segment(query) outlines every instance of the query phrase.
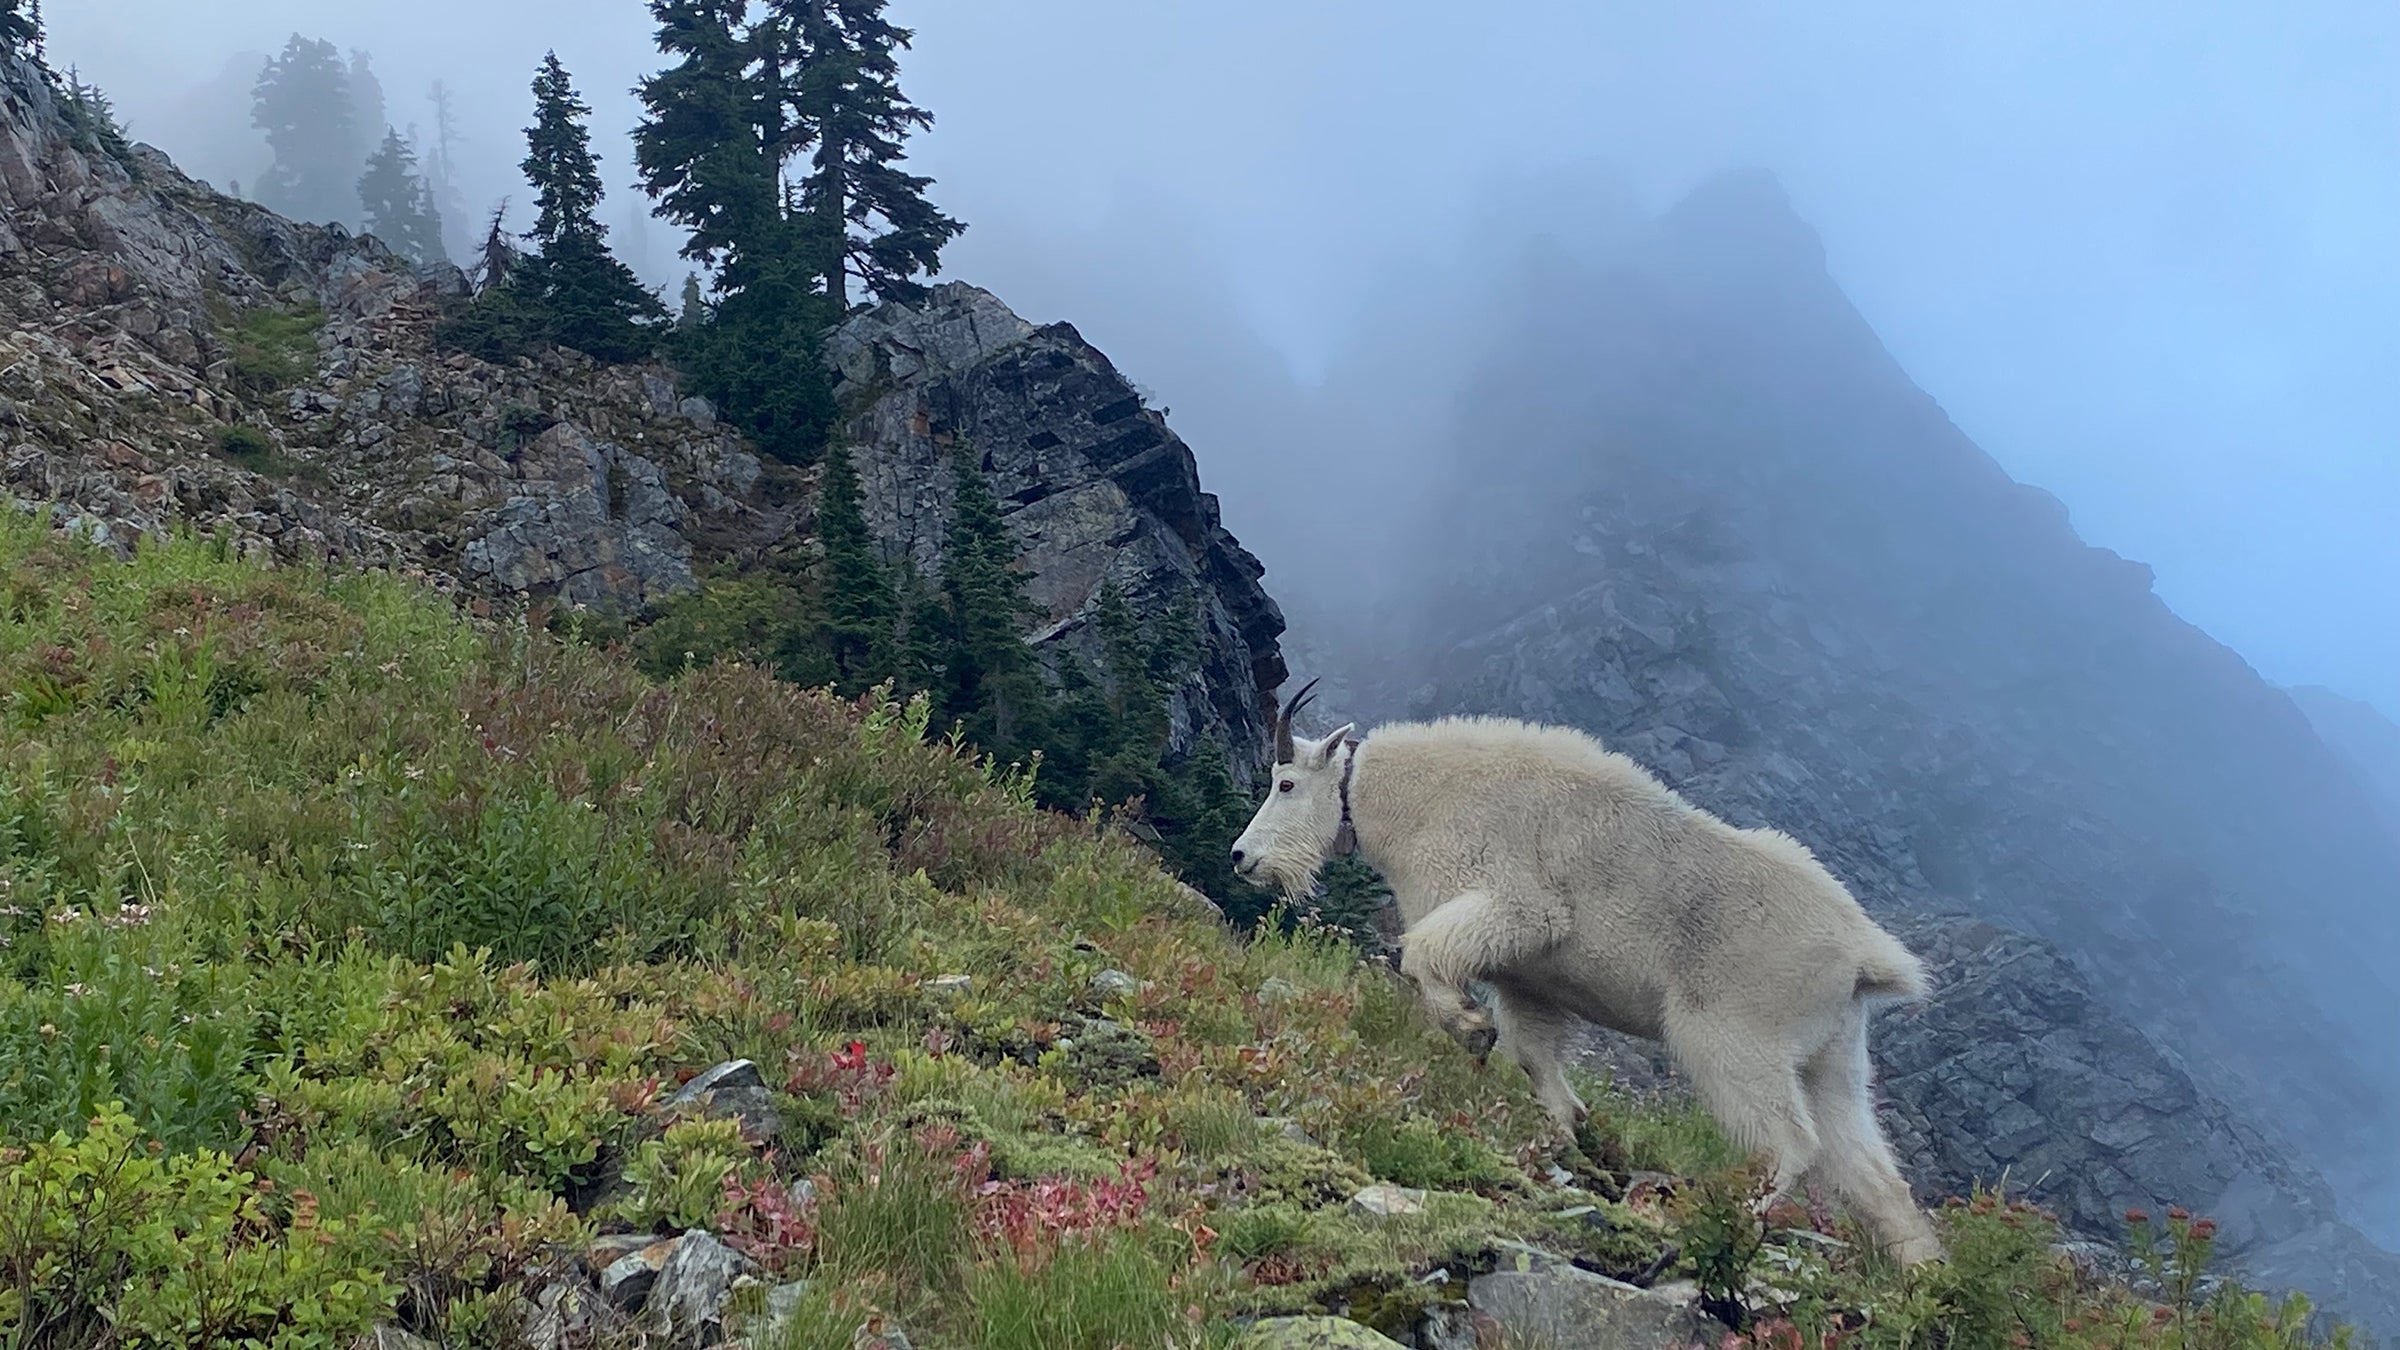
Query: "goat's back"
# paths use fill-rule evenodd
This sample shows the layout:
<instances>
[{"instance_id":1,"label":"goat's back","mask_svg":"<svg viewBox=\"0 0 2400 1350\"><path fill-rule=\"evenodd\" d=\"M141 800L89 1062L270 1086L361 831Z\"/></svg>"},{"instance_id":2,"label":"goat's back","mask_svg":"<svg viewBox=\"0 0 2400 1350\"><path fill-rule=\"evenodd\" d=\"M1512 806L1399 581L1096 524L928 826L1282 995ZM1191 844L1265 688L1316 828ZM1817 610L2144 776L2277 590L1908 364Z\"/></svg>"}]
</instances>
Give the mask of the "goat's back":
<instances>
[{"instance_id":1,"label":"goat's back","mask_svg":"<svg viewBox=\"0 0 2400 1350\"><path fill-rule=\"evenodd\" d=\"M1814 983L1804 971L1822 971L1827 993L1907 996L1920 991L1923 976L1913 957L1869 918L1848 891L1800 841L1778 830L1738 828L1691 803L1636 762L1579 730L1506 718L1472 716L1378 726L1359 749L1356 798L1361 830L1384 825L1397 888L1421 889L1433 905L1459 889L1530 887L1568 899L1586 958L1648 968L1662 984L1689 978L1726 986L1779 975Z\"/></svg>"}]
</instances>

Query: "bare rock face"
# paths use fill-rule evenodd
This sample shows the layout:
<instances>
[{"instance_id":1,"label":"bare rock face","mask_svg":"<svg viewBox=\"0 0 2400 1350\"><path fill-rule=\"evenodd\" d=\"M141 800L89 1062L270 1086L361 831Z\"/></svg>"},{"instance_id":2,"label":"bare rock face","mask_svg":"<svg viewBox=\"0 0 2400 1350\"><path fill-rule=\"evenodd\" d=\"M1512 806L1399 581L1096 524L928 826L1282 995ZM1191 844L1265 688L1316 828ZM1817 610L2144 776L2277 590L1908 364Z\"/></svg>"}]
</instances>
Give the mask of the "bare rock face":
<instances>
[{"instance_id":1,"label":"bare rock face","mask_svg":"<svg viewBox=\"0 0 2400 1350\"><path fill-rule=\"evenodd\" d=\"M1201 489L1193 453L1106 359L1066 324L1033 326L980 288L952 282L933 288L919 305L887 304L837 329L827 347L847 415L839 433L850 443L868 524L889 551L911 557L922 575L936 576L953 506L953 456L967 455L988 480L1023 554L1031 596L1044 612L1035 639L1099 660L1094 609L1104 580L1114 582L1137 615L1189 609L1197 619L1202 658L1171 702L1171 748L1182 753L1204 738L1232 748L1236 782L1248 789L1266 736L1259 695L1283 681L1282 612L1259 584L1264 568L1221 526L1216 499Z\"/></svg>"}]
</instances>

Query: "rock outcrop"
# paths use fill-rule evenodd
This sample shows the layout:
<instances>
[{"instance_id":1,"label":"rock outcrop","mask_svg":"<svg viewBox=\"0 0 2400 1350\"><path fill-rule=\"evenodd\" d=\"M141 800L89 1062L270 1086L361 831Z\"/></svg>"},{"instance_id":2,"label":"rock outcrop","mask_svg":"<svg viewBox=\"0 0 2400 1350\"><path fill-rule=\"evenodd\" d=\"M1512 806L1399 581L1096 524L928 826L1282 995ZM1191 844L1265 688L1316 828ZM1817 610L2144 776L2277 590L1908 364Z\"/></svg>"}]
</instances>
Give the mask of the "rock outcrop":
<instances>
[{"instance_id":1,"label":"rock outcrop","mask_svg":"<svg viewBox=\"0 0 2400 1350\"><path fill-rule=\"evenodd\" d=\"M1195 613L1202 658L1171 702L1171 750L1185 752L1199 739L1257 748L1269 737L1256 692L1283 681L1282 612L1259 584L1264 568L1222 527L1215 498L1201 489L1194 455L1109 361L1065 323L1033 326L984 290L947 282L914 306L888 304L841 327L828 346L841 377L836 396L851 411L839 432L851 445L868 525L895 556L908 555L922 574L936 575L953 506L952 455L969 454L990 482L1030 574L1029 594L1042 611L1038 641L1062 645L1096 664L1102 659L1094 610L1103 584L1112 580L1137 614ZM1235 780L1247 790L1254 754L1244 753Z\"/></svg>"},{"instance_id":2,"label":"rock outcrop","mask_svg":"<svg viewBox=\"0 0 2400 1350\"><path fill-rule=\"evenodd\" d=\"M1886 1017L1879 1043L1894 1120L1923 1183L2008 1179L2104 1238L2124 1206L2178 1203L2240 1215L2235 1255L2252 1277L2302 1287L2387 1332L2400 1329L2400 1262L2357 1231L2394 1164L2387 1134L2400 1067L2387 1034L2400 1004L2384 955L2400 949L2400 859L2356 784L2286 697L2158 601L2145 568L2078 540L2056 500L2009 480L1901 371L1826 273L1818 240L1761 176L1713 183L1587 275L1546 271L1460 412L1458 464L1434 496L1446 552L1393 588L1419 607L1376 618L1372 640L1311 633L1297 673L1324 676L1323 716L1362 721L1473 710L1584 726L1736 824L1772 824L1802 837L1866 902L1944 964L1950 984L1928 1009Z\"/></svg>"},{"instance_id":3,"label":"rock outcrop","mask_svg":"<svg viewBox=\"0 0 2400 1350\"><path fill-rule=\"evenodd\" d=\"M0 77L0 486L19 503L53 508L71 527L116 544L183 525L224 532L248 555L416 570L443 588L506 603L536 599L629 613L691 588L711 563L809 547L815 473L764 460L659 363L605 366L559 351L500 365L435 347L434 326L468 287L456 268L416 269L373 238L292 222L191 180L146 146L121 159L75 140L38 73L9 56ZM1140 615L1188 612L1199 621L1198 655L1171 704L1174 754L1214 740L1246 787L1263 753L1259 690L1282 679L1281 614L1259 584L1261 567L1222 527L1188 449L1071 327L1028 325L988 293L951 283L914 308L892 304L847 323L831 340L872 520L884 544L938 577L953 446L970 441L1005 510L1044 617L1029 640L1094 655L1093 596L1111 578Z\"/></svg>"}]
</instances>

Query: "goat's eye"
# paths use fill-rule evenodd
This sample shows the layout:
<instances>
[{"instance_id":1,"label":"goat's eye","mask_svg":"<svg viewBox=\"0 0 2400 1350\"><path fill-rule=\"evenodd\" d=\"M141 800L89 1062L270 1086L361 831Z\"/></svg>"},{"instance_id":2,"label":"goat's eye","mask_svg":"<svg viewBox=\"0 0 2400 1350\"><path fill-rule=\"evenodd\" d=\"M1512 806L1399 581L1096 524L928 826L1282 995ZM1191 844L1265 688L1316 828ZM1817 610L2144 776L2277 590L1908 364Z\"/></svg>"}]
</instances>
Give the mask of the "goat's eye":
<instances>
[{"instance_id":1,"label":"goat's eye","mask_svg":"<svg viewBox=\"0 0 2400 1350\"><path fill-rule=\"evenodd\" d=\"M1293 780L1282 780L1278 786L1278 791L1286 793L1293 791L1295 784Z\"/></svg>"}]
</instances>

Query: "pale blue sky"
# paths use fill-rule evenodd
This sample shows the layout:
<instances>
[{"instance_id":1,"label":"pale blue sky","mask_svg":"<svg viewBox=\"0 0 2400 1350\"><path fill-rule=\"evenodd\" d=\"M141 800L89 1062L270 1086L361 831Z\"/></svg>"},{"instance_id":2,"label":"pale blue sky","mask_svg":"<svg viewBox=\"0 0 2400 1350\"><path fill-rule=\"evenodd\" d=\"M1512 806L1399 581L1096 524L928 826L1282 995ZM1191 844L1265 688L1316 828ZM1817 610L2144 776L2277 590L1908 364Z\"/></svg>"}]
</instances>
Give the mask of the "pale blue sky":
<instances>
[{"instance_id":1,"label":"pale blue sky","mask_svg":"<svg viewBox=\"0 0 2400 1350\"><path fill-rule=\"evenodd\" d=\"M1448 268L1493 175L1614 171L1654 206L1716 168L1767 165L1825 237L1833 271L1911 373L2013 474L2061 496L2087 539L2153 565L2167 601L2280 681L2325 683L2400 713L2400 154L2400 8L2385 0L1933 6L1905 3L1526 3L1502 17L1413 0L1228 0L1206 5L1089 0L894 0L893 15L921 33L904 81L941 119L916 156L945 205L971 222L948 271L992 287L1037 318L1070 318L1169 403L1208 468L1240 454L1196 433L1235 421L1217 404L1239 396L1190 335L1251 335L1303 381L1341 350L1362 301L1399 267ZM416 97L435 74L461 87L491 196L507 190L532 64L554 44L596 104L612 178L625 170L630 84L652 62L645 11L633 1L53 0L54 53L114 90L142 136L189 160L206 159L199 123L172 96L216 73L235 49L269 50L294 28L374 50L400 120L424 117ZM663 284L676 276L662 227L646 270Z\"/></svg>"}]
</instances>

